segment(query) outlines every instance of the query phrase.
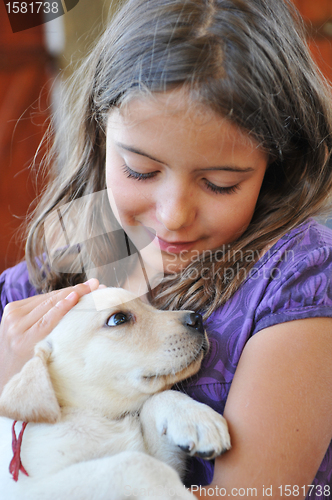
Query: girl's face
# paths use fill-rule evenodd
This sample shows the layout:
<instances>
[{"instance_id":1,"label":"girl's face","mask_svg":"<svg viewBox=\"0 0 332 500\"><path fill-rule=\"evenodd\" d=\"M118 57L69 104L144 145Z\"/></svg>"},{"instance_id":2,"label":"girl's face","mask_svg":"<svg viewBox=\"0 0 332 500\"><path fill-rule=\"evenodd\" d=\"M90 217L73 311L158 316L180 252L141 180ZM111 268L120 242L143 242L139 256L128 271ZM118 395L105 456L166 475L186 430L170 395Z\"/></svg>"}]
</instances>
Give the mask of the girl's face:
<instances>
[{"instance_id":1,"label":"girl's face","mask_svg":"<svg viewBox=\"0 0 332 500\"><path fill-rule=\"evenodd\" d=\"M116 108L110 112L107 129L106 180L112 208L121 225L138 248L154 241L149 247L154 248L162 260L165 273L178 272L204 252L215 249L234 241L245 231L251 220L267 166L267 155L246 135L224 118L202 105L190 103L184 91L179 90L146 98L133 100L121 109Z\"/></svg>"}]
</instances>

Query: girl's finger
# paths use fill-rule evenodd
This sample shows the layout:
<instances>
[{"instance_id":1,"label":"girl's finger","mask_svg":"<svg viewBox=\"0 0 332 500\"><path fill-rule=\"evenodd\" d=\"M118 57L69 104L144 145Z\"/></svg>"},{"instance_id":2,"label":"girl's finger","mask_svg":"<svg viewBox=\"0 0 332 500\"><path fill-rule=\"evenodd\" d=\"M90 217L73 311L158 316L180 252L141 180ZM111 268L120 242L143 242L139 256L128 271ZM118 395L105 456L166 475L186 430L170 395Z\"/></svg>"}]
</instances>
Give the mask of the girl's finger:
<instances>
[{"instance_id":1,"label":"girl's finger","mask_svg":"<svg viewBox=\"0 0 332 500\"><path fill-rule=\"evenodd\" d=\"M85 283L70 287L46 294L40 295L38 301L27 302L20 307L20 331L24 332L32 328L35 323L42 320L43 316L49 312L54 306L74 292L77 296L77 300L84 295L98 288L100 282L96 279L92 279Z\"/></svg>"},{"instance_id":2,"label":"girl's finger","mask_svg":"<svg viewBox=\"0 0 332 500\"><path fill-rule=\"evenodd\" d=\"M50 309L31 327L27 333L26 338L27 342L31 343L32 349L31 355L32 355L34 346L35 344L47 336L55 327L64 316L73 306L77 304L80 296L76 291L72 291L67 297L59 301Z\"/></svg>"},{"instance_id":3,"label":"girl's finger","mask_svg":"<svg viewBox=\"0 0 332 500\"><path fill-rule=\"evenodd\" d=\"M84 283L73 286L67 287L59 290L55 290L42 294L40 294L7 304L12 307L20 307L23 315L29 313L33 309L46 300L50 297L57 296L60 301L72 292L72 291L77 290L80 296L90 292L98 288L99 284L99 280L92 278Z\"/></svg>"}]
</instances>

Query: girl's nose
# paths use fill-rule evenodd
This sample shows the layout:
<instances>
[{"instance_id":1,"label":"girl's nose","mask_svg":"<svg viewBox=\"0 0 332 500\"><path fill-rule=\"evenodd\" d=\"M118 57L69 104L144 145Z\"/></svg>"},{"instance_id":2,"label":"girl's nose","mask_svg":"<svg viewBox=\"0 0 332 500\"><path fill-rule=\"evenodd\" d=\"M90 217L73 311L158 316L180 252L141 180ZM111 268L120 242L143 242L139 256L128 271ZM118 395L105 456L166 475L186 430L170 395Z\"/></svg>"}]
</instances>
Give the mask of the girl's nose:
<instances>
[{"instance_id":1,"label":"girl's nose","mask_svg":"<svg viewBox=\"0 0 332 500\"><path fill-rule=\"evenodd\" d=\"M168 231L177 231L181 229L192 225L196 217L197 208L194 203L192 203L191 197L185 196L180 196L173 192L173 193L168 192L165 196L163 200L157 200L156 216L159 222L163 224Z\"/></svg>"}]
</instances>

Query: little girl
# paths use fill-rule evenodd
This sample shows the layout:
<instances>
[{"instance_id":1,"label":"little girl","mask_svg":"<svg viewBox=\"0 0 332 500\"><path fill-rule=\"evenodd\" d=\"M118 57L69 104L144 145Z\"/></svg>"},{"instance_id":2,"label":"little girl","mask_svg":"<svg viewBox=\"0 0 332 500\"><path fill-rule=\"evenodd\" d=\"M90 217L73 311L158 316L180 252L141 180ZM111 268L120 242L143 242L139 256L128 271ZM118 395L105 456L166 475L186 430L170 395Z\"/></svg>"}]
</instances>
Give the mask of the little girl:
<instances>
[{"instance_id":1,"label":"little girl","mask_svg":"<svg viewBox=\"0 0 332 500\"><path fill-rule=\"evenodd\" d=\"M332 497L332 287L332 233L313 219L327 209L332 186L332 115L329 93L309 55L298 16L288 0L129 0L112 22L72 83L77 95L69 97L49 160L49 184L31 221L26 248L26 260L1 276L1 303L4 308L0 332L0 387L31 357L34 344L49 333L80 296L98 287L98 282L126 287L160 308L199 310L204 316L211 346L199 374L177 388L223 413L229 423L233 449L213 462L191 459L186 482L198 498L227 496L319 499Z\"/></svg>"}]
</instances>

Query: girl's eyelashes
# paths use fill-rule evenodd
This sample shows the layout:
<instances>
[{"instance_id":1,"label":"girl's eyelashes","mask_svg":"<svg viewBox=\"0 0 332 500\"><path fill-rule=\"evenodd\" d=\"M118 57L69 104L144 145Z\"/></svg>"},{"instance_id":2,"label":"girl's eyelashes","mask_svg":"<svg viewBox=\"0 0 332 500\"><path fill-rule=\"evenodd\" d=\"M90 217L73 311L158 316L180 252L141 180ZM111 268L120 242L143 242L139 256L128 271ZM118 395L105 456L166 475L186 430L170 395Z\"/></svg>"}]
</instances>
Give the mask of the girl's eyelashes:
<instances>
[{"instance_id":1,"label":"girl's eyelashes","mask_svg":"<svg viewBox=\"0 0 332 500\"><path fill-rule=\"evenodd\" d=\"M133 170L127 166L129 165L123 164L122 168L127 177L127 178L131 178L137 180L146 180L151 178L155 176L158 172L141 173ZM219 194L232 194L236 192L239 188L239 184L233 186L227 187L223 187L217 186L206 179L204 179L205 184L208 189L213 192Z\"/></svg>"},{"instance_id":2,"label":"girl's eyelashes","mask_svg":"<svg viewBox=\"0 0 332 500\"><path fill-rule=\"evenodd\" d=\"M124 172L128 178L132 178L138 180L146 180L155 176L158 172L140 173L135 171L128 167L128 165L124 164L122 168Z\"/></svg>"},{"instance_id":3,"label":"girl's eyelashes","mask_svg":"<svg viewBox=\"0 0 332 500\"><path fill-rule=\"evenodd\" d=\"M205 179L205 183L207 188L213 192L219 194L232 194L236 192L239 188L239 184L233 185L235 186L225 187L217 186Z\"/></svg>"}]
</instances>

